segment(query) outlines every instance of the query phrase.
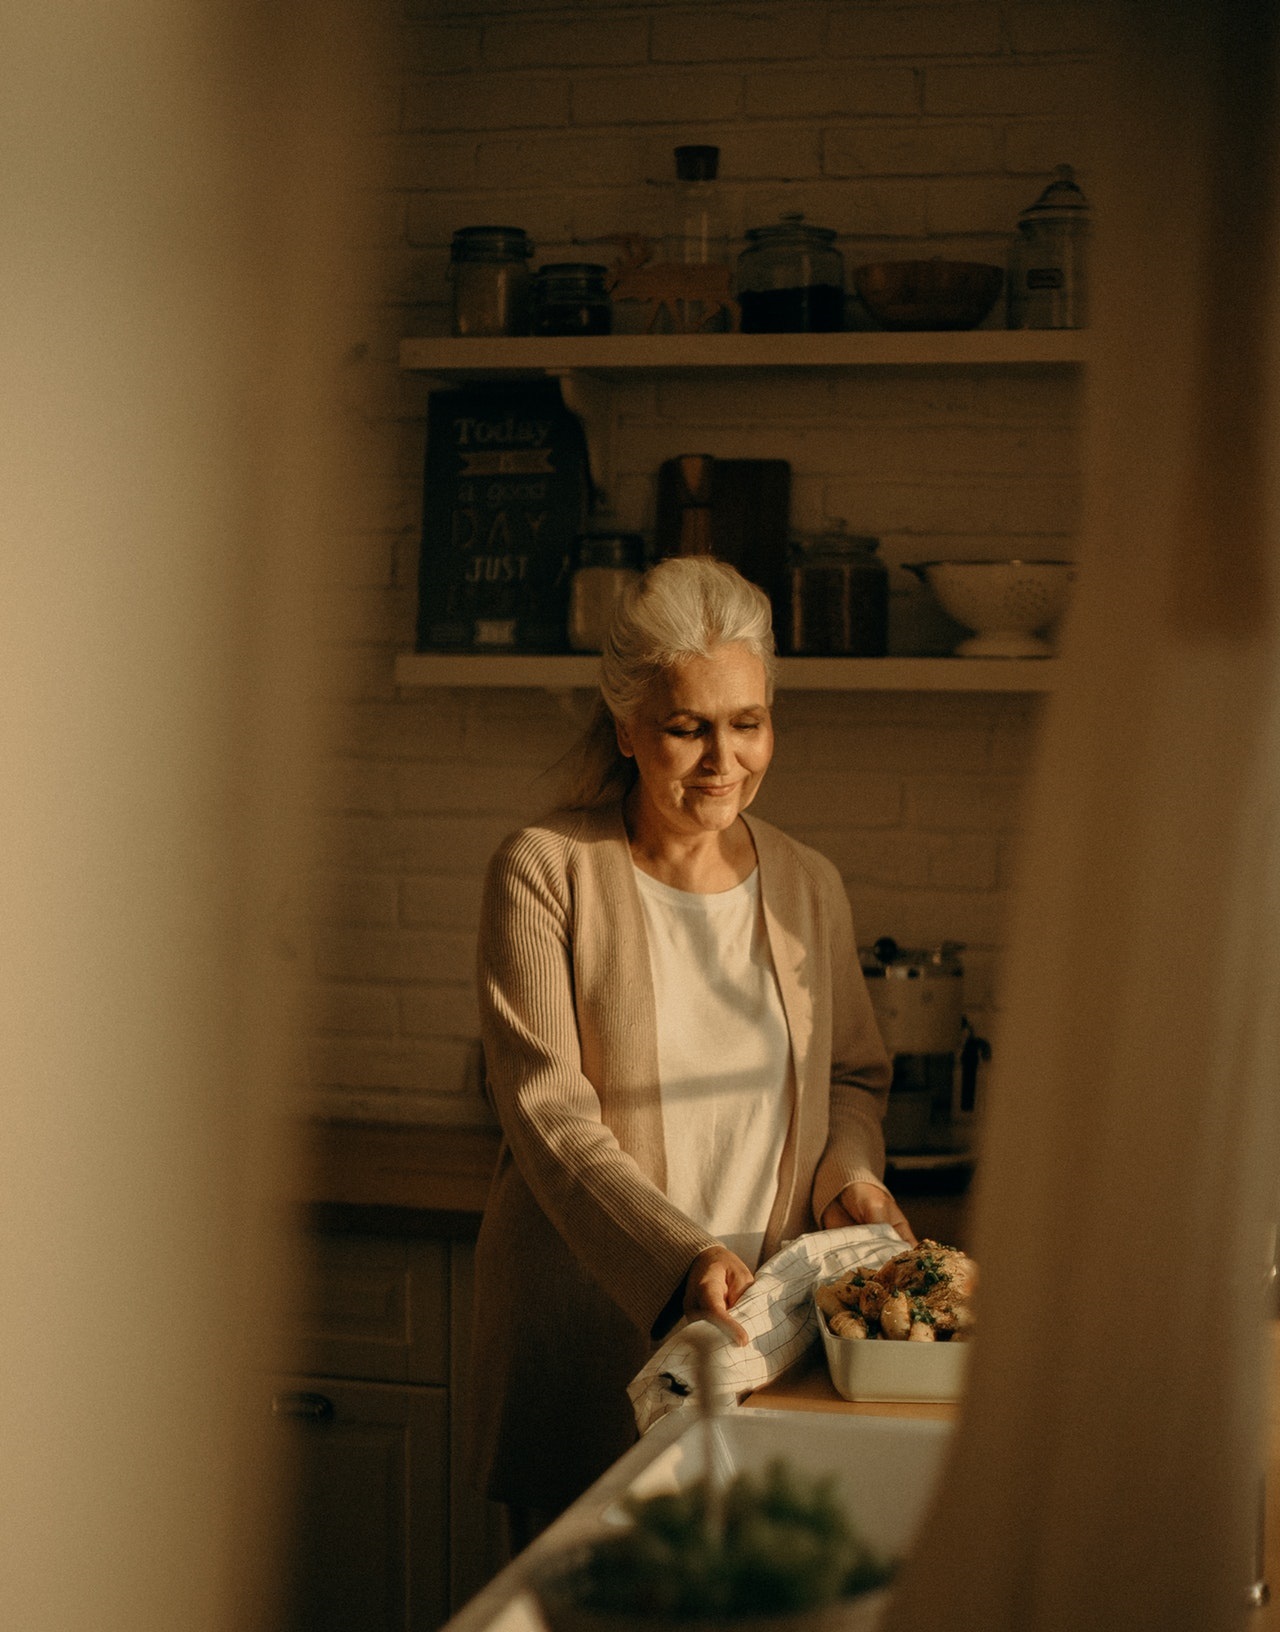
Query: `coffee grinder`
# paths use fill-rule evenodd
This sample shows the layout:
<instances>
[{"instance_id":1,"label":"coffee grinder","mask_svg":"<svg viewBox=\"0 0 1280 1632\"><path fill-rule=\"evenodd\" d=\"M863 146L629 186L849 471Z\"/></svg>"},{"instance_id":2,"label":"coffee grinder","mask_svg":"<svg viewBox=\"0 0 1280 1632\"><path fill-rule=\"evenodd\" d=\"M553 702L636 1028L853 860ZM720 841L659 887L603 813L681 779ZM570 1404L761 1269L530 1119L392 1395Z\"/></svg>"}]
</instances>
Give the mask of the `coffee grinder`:
<instances>
[{"instance_id":1,"label":"coffee grinder","mask_svg":"<svg viewBox=\"0 0 1280 1632\"><path fill-rule=\"evenodd\" d=\"M979 1063L991 1056L988 1043L974 1034L964 1015L964 971L960 960L963 944L949 941L928 949L901 948L892 938L882 937L861 954L862 968L881 1035L893 1063L893 1076L884 1128L888 1156L967 1156L972 1139Z\"/></svg>"}]
</instances>

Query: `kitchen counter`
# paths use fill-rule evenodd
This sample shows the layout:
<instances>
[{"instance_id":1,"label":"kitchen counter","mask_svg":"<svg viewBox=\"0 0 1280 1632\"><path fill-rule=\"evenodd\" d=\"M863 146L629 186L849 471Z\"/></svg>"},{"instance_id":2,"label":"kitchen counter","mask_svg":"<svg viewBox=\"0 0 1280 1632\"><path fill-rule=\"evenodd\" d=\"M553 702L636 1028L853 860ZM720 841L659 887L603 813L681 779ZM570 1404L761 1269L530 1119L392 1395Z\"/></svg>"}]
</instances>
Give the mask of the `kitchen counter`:
<instances>
[{"instance_id":1,"label":"kitchen counter","mask_svg":"<svg viewBox=\"0 0 1280 1632\"><path fill-rule=\"evenodd\" d=\"M305 1126L300 1200L323 1217L382 1224L418 1234L425 1227L446 1234L474 1234L482 1214L501 1138L495 1126L408 1125L317 1120ZM957 1166L937 1172L890 1172L886 1177L918 1233L961 1247L965 1244L965 1215L971 1166Z\"/></svg>"},{"instance_id":2,"label":"kitchen counter","mask_svg":"<svg viewBox=\"0 0 1280 1632\"><path fill-rule=\"evenodd\" d=\"M742 1403L744 1407L838 1413L850 1415L885 1416L953 1421L959 1409L955 1402L853 1402L843 1399L836 1391L830 1379L823 1349L816 1344L780 1378L747 1396Z\"/></svg>"},{"instance_id":3,"label":"kitchen counter","mask_svg":"<svg viewBox=\"0 0 1280 1632\"><path fill-rule=\"evenodd\" d=\"M822 1350L816 1346L781 1378L748 1396L742 1406L775 1410L952 1419L959 1407L951 1403L848 1402L832 1386ZM1266 1474L1266 1524L1264 1542L1264 1577L1272 1589L1272 1601L1249 1617L1248 1632L1280 1632L1280 1320L1275 1320L1271 1331L1270 1412Z\"/></svg>"},{"instance_id":4,"label":"kitchen counter","mask_svg":"<svg viewBox=\"0 0 1280 1632\"><path fill-rule=\"evenodd\" d=\"M470 1126L415 1126L346 1122L314 1122L307 1126L299 1200L313 1218L355 1229L392 1229L406 1234L473 1235L481 1217L499 1144L497 1128ZM842 1399L831 1384L821 1349L816 1346L781 1379L747 1397L742 1409L949 1420L958 1408L951 1404L852 1403ZM1280 1595L1280 1323L1274 1323L1267 1495L1266 1576ZM1279 1599L1250 1617L1249 1632L1280 1632ZM955 1208L963 1203L963 1185L955 1180L952 1193L936 1198L943 1207ZM922 1198L903 1195L909 1217L918 1212ZM935 1221L921 1220L926 1229Z\"/></svg>"},{"instance_id":5,"label":"kitchen counter","mask_svg":"<svg viewBox=\"0 0 1280 1632\"><path fill-rule=\"evenodd\" d=\"M496 1127L430 1125L403 1125L350 1122L314 1122L305 1127L300 1200L310 1211L324 1219L375 1224L405 1233L474 1234L482 1215L501 1139Z\"/></svg>"},{"instance_id":6,"label":"kitchen counter","mask_svg":"<svg viewBox=\"0 0 1280 1632\"><path fill-rule=\"evenodd\" d=\"M556 1550L596 1532L605 1509L628 1488L643 1488L633 1482L650 1478L671 1457L677 1437L689 1430L687 1413L673 1412L656 1424L585 1497L486 1588L449 1625L448 1632L546 1632L542 1622L523 1590L531 1574ZM856 1404L842 1400L831 1387L820 1352L815 1351L782 1379L750 1396L732 1415L744 1420L760 1419L760 1427L777 1436L780 1431L767 1425L783 1423L786 1412L810 1413L835 1412L849 1420L841 1435L874 1429L868 1417L899 1418L903 1435L931 1431L930 1422L907 1423L906 1418L950 1418L958 1408L952 1405ZM1280 1324L1273 1329L1273 1403L1268 1480L1269 1515L1266 1576L1280 1587ZM1280 1632L1280 1602L1251 1613L1240 1625L1249 1632ZM795 1430L782 1430L782 1437L792 1446L813 1439L812 1429L800 1435L798 1422ZM826 1430L820 1437L829 1444L833 1434Z\"/></svg>"}]
</instances>

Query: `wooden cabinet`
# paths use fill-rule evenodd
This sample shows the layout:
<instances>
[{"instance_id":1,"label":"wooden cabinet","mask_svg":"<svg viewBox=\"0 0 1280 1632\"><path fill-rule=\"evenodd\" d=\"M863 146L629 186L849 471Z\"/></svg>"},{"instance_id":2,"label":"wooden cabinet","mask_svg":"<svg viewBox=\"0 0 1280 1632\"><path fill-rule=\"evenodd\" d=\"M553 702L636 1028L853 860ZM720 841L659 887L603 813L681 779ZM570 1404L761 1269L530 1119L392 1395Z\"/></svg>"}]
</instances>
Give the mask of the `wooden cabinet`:
<instances>
[{"instance_id":1,"label":"wooden cabinet","mask_svg":"<svg viewBox=\"0 0 1280 1632\"><path fill-rule=\"evenodd\" d=\"M286 1381L275 1395L275 1409L293 1442L294 1497L292 1534L288 1552L286 1628L294 1632L429 1632L448 1616L448 1400L444 1388L407 1387L300 1376Z\"/></svg>"},{"instance_id":2,"label":"wooden cabinet","mask_svg":"<svg viewBox=\"0 0 1280 1632\"><path fill-rule=\"evenodd\" d=\"M449 1360L450 1249L446 1240L317 1233L310 1237L304 1293L295 1314L303 1370L309 1373L392 1382L447 1385Z\"/></svg>"},{"instance_id":3,"label":"wooden cabinet","mask_svg":"<svg viewBox=\"0 0 1280 1632\"><path fill-rule=\"evenodd\" d=\"M472 1257L470 1241L423 1236L316 1232L308 1237L306 1270L294 1314L296 1372L277 1380L272 1406L282 1433L288 1436L292 1499L286 1585L288 1632L431 1632L483 1585L503 1562L496 1510L468 1489L459 1454Z\"/></svg>"}]
</instances>

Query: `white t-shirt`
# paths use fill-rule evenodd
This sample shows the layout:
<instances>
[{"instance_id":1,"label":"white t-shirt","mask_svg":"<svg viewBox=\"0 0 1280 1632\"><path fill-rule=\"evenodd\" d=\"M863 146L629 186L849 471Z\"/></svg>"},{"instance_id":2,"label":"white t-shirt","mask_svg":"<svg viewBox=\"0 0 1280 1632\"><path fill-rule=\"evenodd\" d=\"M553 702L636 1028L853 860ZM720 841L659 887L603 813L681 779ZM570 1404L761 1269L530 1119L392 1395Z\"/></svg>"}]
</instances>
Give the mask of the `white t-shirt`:
<instances>
[{"instance_id":1,"label":"white t-shirt","mask_svg":"<svg viewBox=\"0 0 1280 1632\"><path fill-rule=\"evenodd\" d=\"M755 1269L777 1190L779 1167L795 1090L788 1030L763 920L757 871L729 891L709 895L684 892L635 869L645 919L656 1002L659 1073L667 1169L666 1192L672 1202Z\"/></svg>"}]
</instances>

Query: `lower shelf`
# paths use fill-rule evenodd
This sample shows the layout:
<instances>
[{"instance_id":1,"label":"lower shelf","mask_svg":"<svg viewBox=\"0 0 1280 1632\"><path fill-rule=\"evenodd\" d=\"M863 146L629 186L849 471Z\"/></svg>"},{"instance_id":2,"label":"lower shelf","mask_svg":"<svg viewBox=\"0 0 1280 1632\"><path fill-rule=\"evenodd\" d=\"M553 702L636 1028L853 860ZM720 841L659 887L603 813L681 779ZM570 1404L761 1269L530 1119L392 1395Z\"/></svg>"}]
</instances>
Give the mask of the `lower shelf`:
<instances>
[{"instance_id":1,"label":"lower shelf","mask_svg":"<svg viewBox=\"0 0 1280 1632\"><path fill-rule=\"evenodd\" d=\"M873 658L792 658L781 659L777 684L781 690L831 691L1044 692L1052 689L1057 666L1053 659ZM595 689L599 662L591 655L555 655L415 652L398 655L394 674L399 687L476 688L539 688L549 690Z\"/></svg>"}]
</instances>

